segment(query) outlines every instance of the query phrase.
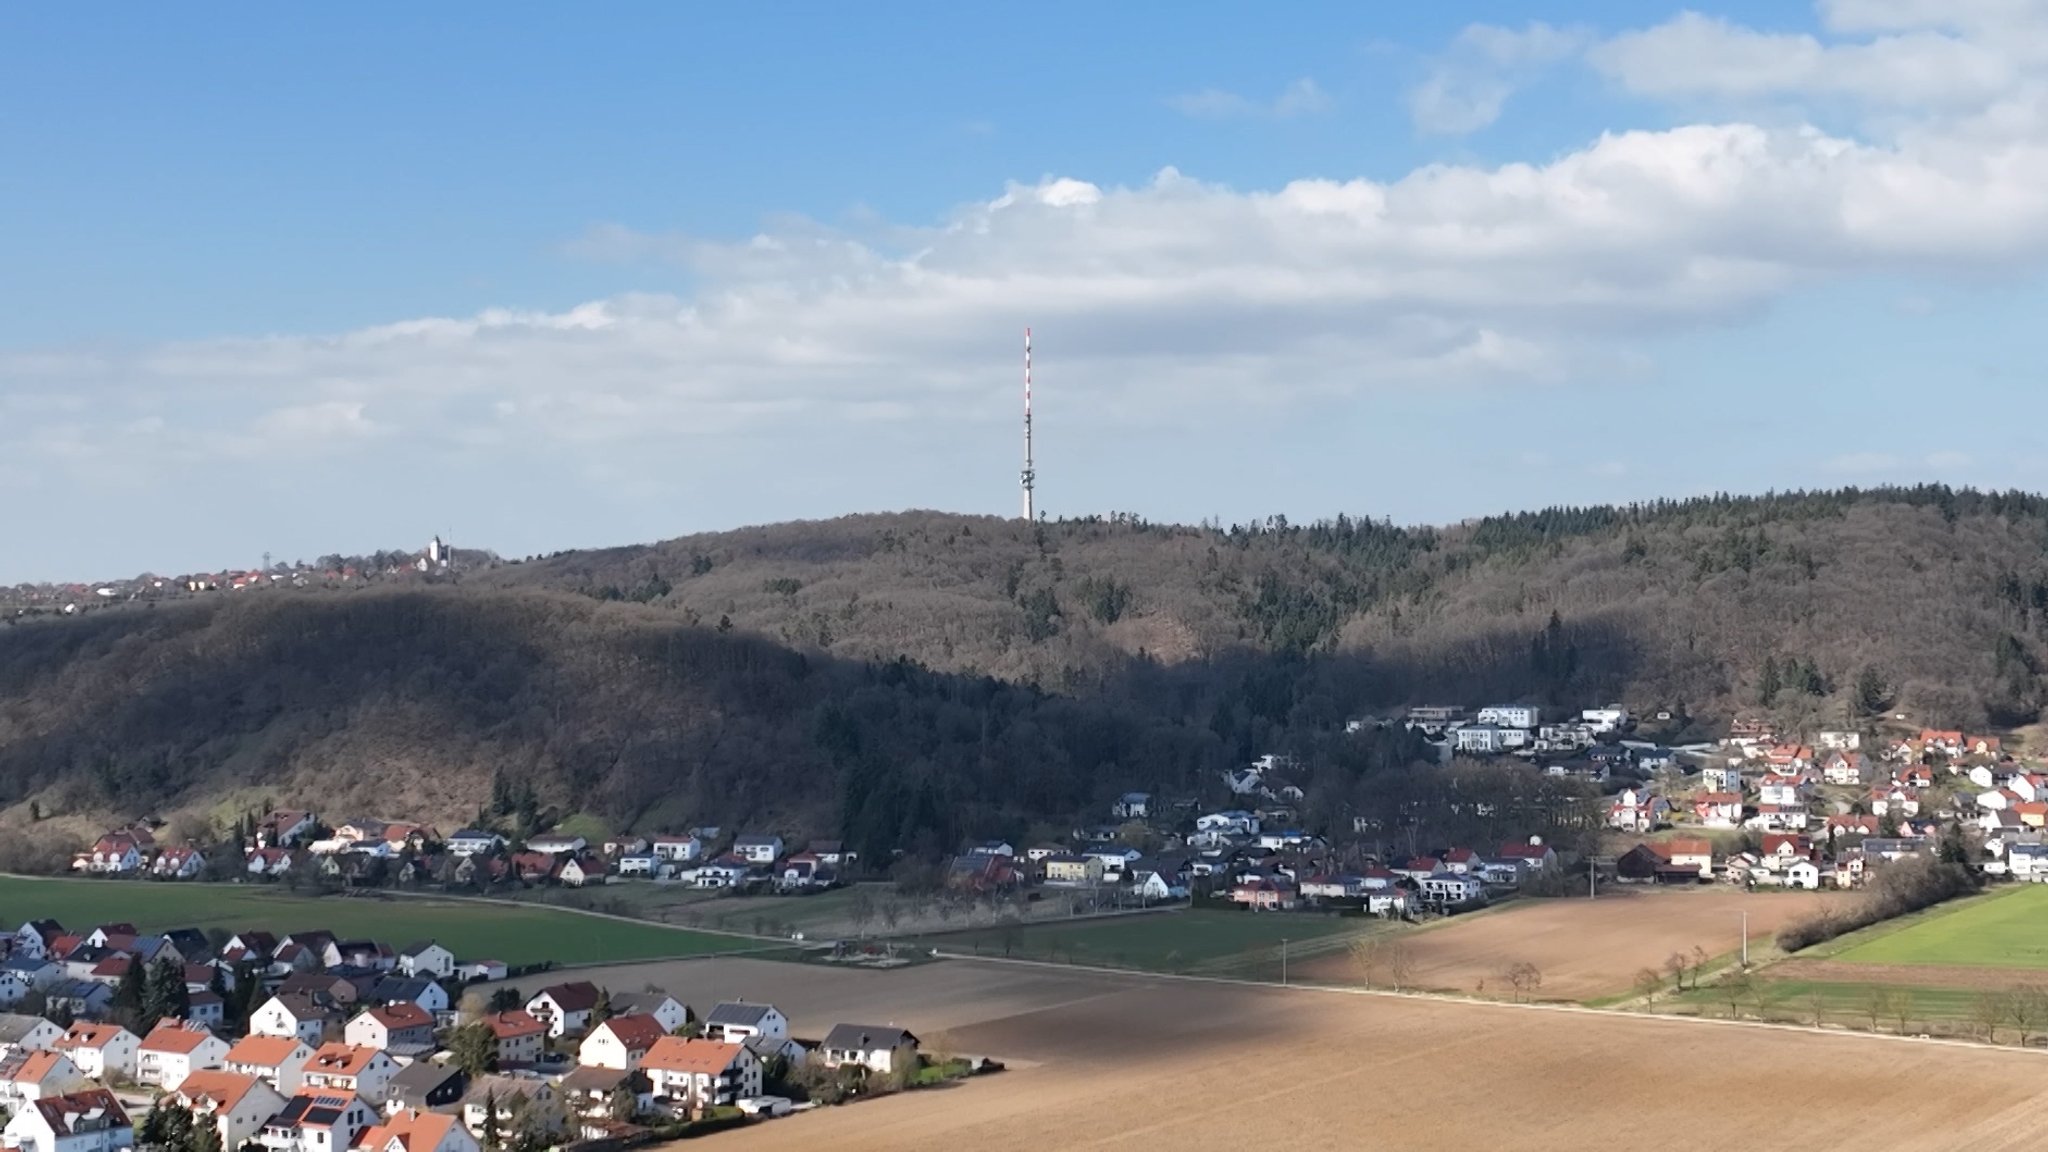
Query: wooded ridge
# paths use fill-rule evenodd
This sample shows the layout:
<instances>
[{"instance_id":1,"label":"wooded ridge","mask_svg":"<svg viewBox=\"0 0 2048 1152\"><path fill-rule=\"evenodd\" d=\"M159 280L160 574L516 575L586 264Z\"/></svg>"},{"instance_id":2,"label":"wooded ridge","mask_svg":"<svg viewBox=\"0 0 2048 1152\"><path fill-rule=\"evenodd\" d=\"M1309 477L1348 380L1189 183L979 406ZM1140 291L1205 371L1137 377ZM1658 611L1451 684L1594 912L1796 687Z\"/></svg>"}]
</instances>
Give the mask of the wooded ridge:
<instances>
[{"instance_id":1,"label":"wooded ridge","mask_svg":"<svg viewBox=\"0 0 2048 1152\"><path fill-rule=\"evenodd\" d=\"M1837 726L1895 707L1937 726L2021 725L2039 718L2048 609L2048 503L2035 496L1925 487L1700 499L1624 507L1561 508L1417 530L1364 519L1224 528L1156 525L1129 518L1037 523L919 512L781 525L511 563L465 574L457 586L359 591L271 588L0 628L0 802L50 811L141 811L253 787L342 808L462 819L505 777L531 783L553 805L596 813L620 827L743 822L939 852L967 833L1073 819L1126 788L1194 789L1255 754L1292 750L1331 773L1325 803L1337 803L1413 754L1395 736L1344 739L1344 720L1413 703L1628 704L1640 711L1673 710L1700 735L1741 709L1797 726Z\"/></svg>"}]
</instances>

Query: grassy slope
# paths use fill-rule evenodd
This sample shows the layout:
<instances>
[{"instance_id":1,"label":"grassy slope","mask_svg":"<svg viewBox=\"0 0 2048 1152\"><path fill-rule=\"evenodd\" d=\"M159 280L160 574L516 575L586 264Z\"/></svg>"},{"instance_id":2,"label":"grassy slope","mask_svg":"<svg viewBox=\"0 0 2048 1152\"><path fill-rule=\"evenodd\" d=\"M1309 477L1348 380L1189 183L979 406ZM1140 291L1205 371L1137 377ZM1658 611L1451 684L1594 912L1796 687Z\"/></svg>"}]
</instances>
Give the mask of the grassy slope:
<instances>
[{"instance_id":1,"label":"grassy slope","mask_svg":"<svg viewBox=\"0 0 2048 1152\"><path fill-rule=\"evenodd\" d=\"M2048 887L2029 885L1957 906L1849 947L1832 958L1841 962L1892 965L1932 965L2036 970L2048 969Z\"/></svg>"},{"instance_id":2,"label":"grassy slope","mask_svg":"<svg viewBox=\"0 0 2048 1152\"><path fill-rule=\"evenodd\" d=\"M344 938L373 938L400 948L425 938L437 940L464 960L490 958L517 965L548 961L571 964L692 956L745 948L750 941L643 924L624 923L555 910L438 900L299 897L275 889L240 886L0 877L0 920L12 927L31 919L52 918L77 931L102 922L131 922L148 931L187 927L288 932L327 929Z\"/></svg>"}]
</instances>

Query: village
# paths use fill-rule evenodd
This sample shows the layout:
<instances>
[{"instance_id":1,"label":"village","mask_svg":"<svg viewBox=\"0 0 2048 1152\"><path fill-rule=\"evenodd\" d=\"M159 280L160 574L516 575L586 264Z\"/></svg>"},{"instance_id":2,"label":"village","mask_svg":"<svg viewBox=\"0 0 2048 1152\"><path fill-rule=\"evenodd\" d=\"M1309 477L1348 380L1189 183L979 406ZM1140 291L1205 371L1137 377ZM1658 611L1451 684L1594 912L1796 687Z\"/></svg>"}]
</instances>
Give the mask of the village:
<instances>
[{"instance_id":1,"label":"village","mask_svg":"<svg viewBox=\"0 0 2048 1152\"><path fill-rule=\"evenodd\" d=\"M29 1152L105 1152L126 1147L284 1152L492 1152L596 1144L607 1149L771 1119L795 1110L964 1076L968 1061L923 1055L917 1035L895 1024L841 1023L819 1037L800 1038L772 1003L739 1001L696 1005L658 989L613 990L587 980L564 980L525 994L502 983L504 964L458 957L432 940L396 949L383 941L338 939L330 932L208 934L190 929L145 934L126 923L75 930L41 919L0 936L0 1061L0 1145Z\"/></svg>"}]
</instances>

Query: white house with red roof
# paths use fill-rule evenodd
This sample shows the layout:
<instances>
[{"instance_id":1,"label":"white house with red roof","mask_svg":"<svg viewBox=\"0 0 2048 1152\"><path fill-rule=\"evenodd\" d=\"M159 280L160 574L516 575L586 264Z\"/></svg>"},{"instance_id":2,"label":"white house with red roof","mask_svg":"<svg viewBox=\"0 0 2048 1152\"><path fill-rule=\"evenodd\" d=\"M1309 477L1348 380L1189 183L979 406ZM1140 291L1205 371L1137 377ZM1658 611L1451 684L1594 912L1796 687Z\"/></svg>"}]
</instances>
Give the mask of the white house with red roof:
<instances>
[{"instance_id":1,"label":"white house with red roof","mask_svg":"<svg viewBox=\"0 0 2048 1152\"><path fill-rule=\"evenodd\" d=\"M133 1125L119 1101L103 1088L40 1099L14 1113L0 1133L0 1140L7 1148L38 1152L125 1152L134 1145Z\"/></svg>"},{"instance_id":2,"label":"white house with red roof","mask_svg":"<svg viewBox=\"0 0 2048 1152\"><path fill-rule=\"evenodd\" d=\"M1528 841L1504 843L1501 847L1498 858L1515 862L1527 871L1541 871L1557 865L1557 854L1550 846L1534 839Z\"/></svg>"},{"instance_id":3,"label":"white house with red roof","mask_svg":"<svg viewBox=\"0 0 2048 1152\"><path fill-rule=\"evenodd\" d=\"M193 1071L222 1068L230 1045L204 1028L176 1020L163 1020L143 1039L138 1048L136 1080L142 1084L160 1087L167 1091L175 1090Z\"/></svg>"},{"instance_id":4,"label":"white house with red roof","mask_svg":"<svg viewBox=\"0 0 2048 1152\"><path fill-rule=\"evenodd\" d=\"M391 1080L399 1072L399 1066L382 1050L338 1042L322 1045L303 1066L303 1091L337 1091L352 1092L369 1099L382 1100Z\"/></svg>"},{"instance_id":5,"label":"white house with red roof","mask_svg":"<svg viewBox=\"0 0 2048 1152\"><path fill-rule=\"evenodd\" d=\"M26 1104L46 1097L62 1095L88 1086L86 1078L76 1065L61 1051L19 1049L0 1058L0 1106L14 1111Z\"/></svg>"},{"instance_id":6,"label":"white house with red roof","mask_svg":"<svg viewBox=\"0 0 2048 1152\"><path fill-rule=\"evenodd\" d=\"M173 1094L178 1103L192 1112L195 1122L211 1122L220 1134L222 1149L238 1150L255 1137L267 1121L286 1105L286 1098L259 1077L222 1070L197 1071L189 1075Z\"/></svg>"},{"instance_id":7,"label":"white house with red roof","mask_svg":"<svg viewBox=\"0 0 2048 1152\"><path fill-rule=\"evenodd\" d=\"M65 1053L86 1077L103 1081L115 1076L132 1079L135 1074L140 1038L120 1025L108 1023L78 1022L66 1029L62 1037L52 1043L52 1048Z\"/></svg>"},{"instance_id":8,"label":"white house with red roof","mask_svg":"<svg viewBox=\"0 0 2048 1152\"><path fill-rule=\"evenodd\" d=\"M1647 789L1631 787L1624 789L1613 798L1609 805L1608 825L1613 828L1636 832L1647 832L1669 823L1671 808L1669 801Z\"/></svg>"},{"instance_id":9,"label":"white house with red roof","mask_svg":"<svg viewBox=\"0 0 2048 1152\"><path fill-rule=\"evenodd\" d=\"M315 1051L297 1036L250 1035L237 1042L224 1057L224 1066L227 1071L253 1076L268 1083L281 1095L287 1097L297 1094L303 1083L303 1070Z\"/></svg>"},{"instance_id":10,"label":"white house with red roof","mask_svg":"<svg viewBox=\"0 0 2048 1152\"><path fill-rule=\"evenodd\" d=\"M654 1044L669 1033L659 1020L647 1015L632 1014L612 1017L593 1028L578 1048L578 1063L584 1066L629 1071L636 1070Z\"/></svg>"},{"instance_id":11,"label":"white house with red roof","mask_svg":"<svg viewBox=\"0 0 2048 1152\"><path fill-rule=\"evenodd\" d=\"M1476 851L1468 848L1453 848L1444 854L1442 862L1445 869L1454 873L1465 874L1478 871L1483 865L1483 860Z\"/></svg>"},{"instance_id":12,"label":"white house with red roof","mask_svg":"<svg viewBox=\"0 0 2048 1152\"><path fill-rule=\"evenodd\" d=\"M1740 824L1743 816L1743 797L1737 792L1706 792L1696 796L1693 803L1695 818L1705 827L1734 828Z\"/></svg>"}]
</instances>

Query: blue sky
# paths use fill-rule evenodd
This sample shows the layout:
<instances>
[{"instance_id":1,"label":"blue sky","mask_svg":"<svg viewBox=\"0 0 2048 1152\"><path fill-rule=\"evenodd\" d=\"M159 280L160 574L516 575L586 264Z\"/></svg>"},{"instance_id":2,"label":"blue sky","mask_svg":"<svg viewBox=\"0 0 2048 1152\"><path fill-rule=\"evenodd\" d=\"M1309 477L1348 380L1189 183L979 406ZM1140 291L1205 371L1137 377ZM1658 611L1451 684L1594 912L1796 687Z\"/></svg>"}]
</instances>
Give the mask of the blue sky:
<instances>
[{"instance_id":1,"label":"blue sky","mask_svg":"<svg viewBox=\"0 0 2048 1152\"><path fill-rule=\"evenodd\" d=\"M2041 263L2048 246L2048 5L2020 0L1857 0L1671 8L1632 3L1189 5L888 5L357 6L318 13L251 5L132 12L116 23L53 5L0 18L0 489L17 497L0 540L0 581L175 571L417 542L435 532L511 555L905 506L1008 513L1015 506L1017 340L1026 323L1038 334L1041 506L1054 514L1133 510L1161 519L1362 513L1435 521L1542 503L1918 479L2040 488Z\"/></svg>"}]
</instances>

